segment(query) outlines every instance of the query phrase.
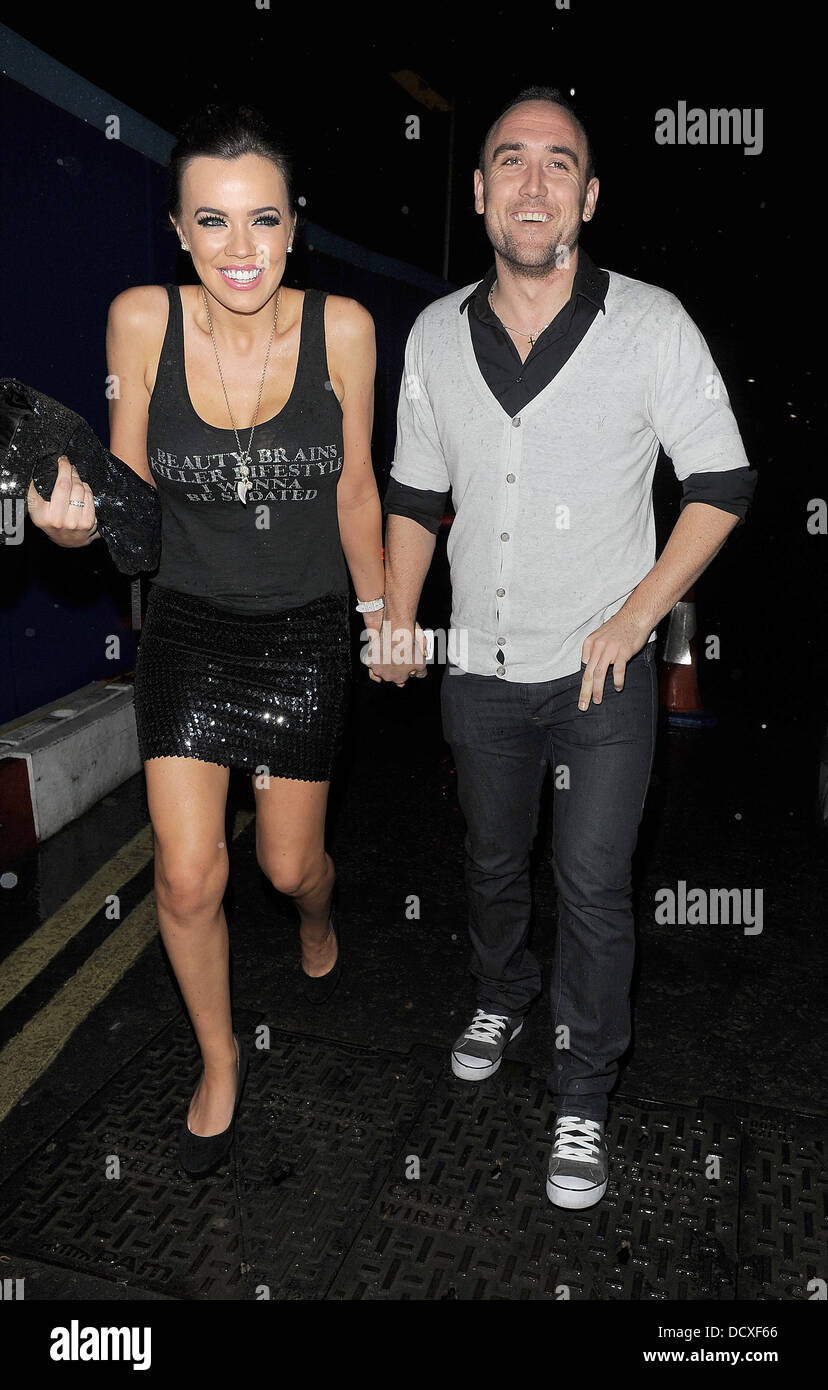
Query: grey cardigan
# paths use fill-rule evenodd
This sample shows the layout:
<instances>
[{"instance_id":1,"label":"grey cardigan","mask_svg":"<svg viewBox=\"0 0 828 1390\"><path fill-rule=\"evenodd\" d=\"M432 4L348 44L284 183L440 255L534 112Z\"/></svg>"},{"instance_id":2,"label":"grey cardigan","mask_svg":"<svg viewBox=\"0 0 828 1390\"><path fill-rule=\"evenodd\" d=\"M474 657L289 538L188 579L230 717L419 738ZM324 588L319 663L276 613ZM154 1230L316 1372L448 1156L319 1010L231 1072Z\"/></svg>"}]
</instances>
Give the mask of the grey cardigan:
<instances>
[{"instance_id":1,"label":"grey cardigan","mask_svg":"<svg viewBox=\"0 0 828 1390\"><path fill-rule=\"evenodd\" d=\"M584 638L618 610L656 562L652 483L661 442L680 481L692 474L749 466L726 390L703 336L677 298L663 289L611 271L604 309L554 379L514 419L504 411L484 381L475 358L467 314L458 313L474 282L428 306L415 321L408 338L391 477L416 488L451 492L456 515L448 540L453 597L449 659L462 669L515 682L549 681L579 671Z\"/></svg>"}]
</instances>

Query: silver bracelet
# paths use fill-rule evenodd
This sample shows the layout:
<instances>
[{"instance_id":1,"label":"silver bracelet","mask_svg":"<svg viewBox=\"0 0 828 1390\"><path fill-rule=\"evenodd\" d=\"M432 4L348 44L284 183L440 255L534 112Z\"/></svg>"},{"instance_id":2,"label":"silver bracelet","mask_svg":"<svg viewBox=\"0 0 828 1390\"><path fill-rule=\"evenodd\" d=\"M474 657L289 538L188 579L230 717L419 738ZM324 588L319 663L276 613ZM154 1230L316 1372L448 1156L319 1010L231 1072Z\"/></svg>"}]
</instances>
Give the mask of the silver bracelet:
<instances>
[{"instance_id":1,"label":"silver bracelet","mask_svg":"<svg viewBox=\"0 0 828 1390\"><path fill-rule=\"evenodd\" d=\"M377 611L385 606L385 595L369 601L357 602L354 610L360 613L364 613Z\"/></svg>"}]
</instances>

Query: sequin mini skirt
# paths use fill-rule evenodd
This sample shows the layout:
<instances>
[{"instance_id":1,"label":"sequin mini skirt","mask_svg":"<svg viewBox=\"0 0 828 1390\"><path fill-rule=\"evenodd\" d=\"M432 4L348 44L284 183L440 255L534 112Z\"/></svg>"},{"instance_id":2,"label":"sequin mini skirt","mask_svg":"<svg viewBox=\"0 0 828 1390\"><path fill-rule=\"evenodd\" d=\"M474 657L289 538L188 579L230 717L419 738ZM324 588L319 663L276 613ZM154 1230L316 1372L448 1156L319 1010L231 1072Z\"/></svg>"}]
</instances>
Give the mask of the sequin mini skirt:
<instances>
[{"instance_id":1,"label":"sequin mini skirt","mask_svg":"<svg viewBox=\"0 0 828 1390\"><path fill-rule=\"evenodd\" d=\"M249 772L308 781L328 781L341 740L350 675L350 636L346 595L333 592L303 605L262 615L231 612L203 598L152 584L135 663L134 704L141 760L167 756L190 757Z\"/></svg>"}]
</instances>

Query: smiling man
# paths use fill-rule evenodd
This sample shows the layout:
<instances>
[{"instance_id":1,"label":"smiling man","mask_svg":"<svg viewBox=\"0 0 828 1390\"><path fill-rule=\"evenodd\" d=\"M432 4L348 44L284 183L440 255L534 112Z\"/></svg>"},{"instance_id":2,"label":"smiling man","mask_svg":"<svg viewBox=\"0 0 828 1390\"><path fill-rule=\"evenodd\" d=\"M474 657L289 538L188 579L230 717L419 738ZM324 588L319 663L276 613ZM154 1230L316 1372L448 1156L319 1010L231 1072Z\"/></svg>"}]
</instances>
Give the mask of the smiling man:
<instances>
[{"instance_id":1,"label":"smiling man","mask_svg":"<svg viewBox=\"0 0 828 1390\"><path fill-rule=\"evenodd\" d=\"M655 626L707 566L745 514L755 486L724 386L703 337L674 294L595 265L579 243L581 227L595 216L599 189L586 132L564 97L554 88L530 88L501 113L485 137L474 177L475 204L495 254L485 279L431 304L416 320L408 340L394 464L386 498L386 611L395 659L373 666L373 677L400 684L425 668L415 641L416 610L449 490L456 513L449 539L453 629L463 632L463 660L446 671L442 687L443 728L455 756L460 802L467 822L466 877L477 1009L452 1051L453 1074L475 1083L493 1074L541 987L541 971L527 944L531 903L529 865L543 777L554 767L553 855L559 919L551 988L553 1034L549 1086L557 1116L545 1190L552 1203L569 1208L589 1207L602 1198L609 1178L605 1130L609 1097L630 1038L629 990L634 956L631 863L652 765L656 724ZM661 443L684 487L680 515L657 564L651 486Z\"/></svg>"}]
</instances>

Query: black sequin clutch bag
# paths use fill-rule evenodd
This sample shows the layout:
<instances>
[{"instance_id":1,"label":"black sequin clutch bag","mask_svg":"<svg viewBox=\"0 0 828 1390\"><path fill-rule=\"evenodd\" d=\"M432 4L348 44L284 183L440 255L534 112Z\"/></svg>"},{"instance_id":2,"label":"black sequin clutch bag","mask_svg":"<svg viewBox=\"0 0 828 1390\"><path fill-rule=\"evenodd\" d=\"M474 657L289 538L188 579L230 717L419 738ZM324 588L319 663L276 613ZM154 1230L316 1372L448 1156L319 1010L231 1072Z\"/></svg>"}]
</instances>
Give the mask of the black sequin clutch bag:
<instances>
[{"instance_id":1,"label":"black sequin clutch bag","mask_svg":"<svg viewBox=\"0 0 828 1390\"><path fill-rule=\"evenodd\" d=\"M156 489L103 446L86 420L60 403L12 378L0 378L0 497L26 500L30 481L44 500L49 500L58 474L58 457L66 455L93 494L98 529L118 570L126 575L155 570L159 566L161 546L161 508Z\"/></svg>"}]
</instances>

